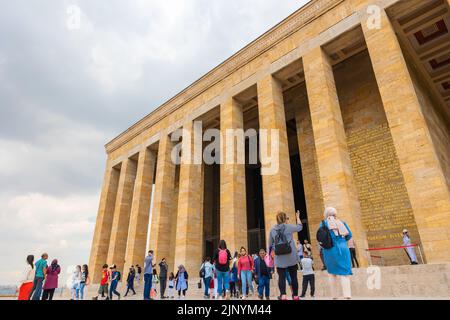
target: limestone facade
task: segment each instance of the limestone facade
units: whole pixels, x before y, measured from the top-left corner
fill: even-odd
[[[409,228],[414,243],[420,245],[426,263],[450,263],[450,73],[450,8],[447,0],[313,0],[289,17],[115,138],[106,145],[107,161],[90,260],[90,266],[94,282],[98,282],[102,263],[115,263],[121,271],[134,264],[142,265],[147,249],[154,249],[157,261],[165,256],[171,269],[182,264],[195,276],[206,251],[205,229],[211,226],[211,211],[220,215],[216,240],[224,238],[233,252],[252,243],[246,226],[257,222],[263,236],[269,232],[278,211],[286,211],[293,222],[295,210],[301,209],[306,228],[299,238],[310,238],[317,253],[315,234],[326,206],[334,206],[353,231],[360,261],[364,266],[371,262],[365,249],[400,245],[402,228]],[[196,120],[202,120],[202,129],[219,128],[223,137],[227,129],[277,129],[279,133],[278,172],[258,178],[248,172],[259,172],[265,165],[248,168],[247,164],[221,164],[218,176],[204,163],[172,163],[172,152],[176,143],[170,139],[178,128],[192,128]],[[384,256],[384,263],[389,265],[406,263],[397,253]],[[210,198],[205,190],[215,184],[220,185],[219,202]],[[202,148],[192,136],[183,136],[181,145]],[[262,189],[261,195],[248,191]],[[263,205],[258,209],[258,199]],[[189,155],[182,151],[182,158]]]

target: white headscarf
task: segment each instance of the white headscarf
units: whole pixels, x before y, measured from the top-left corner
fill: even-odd
[[[339,235],[343,237],[348,236],[349,232],[347,228],[343,222],[336,217],[337,215],[337,211],[335,208],[331,207],[327,207],[325,210],[324,216],[327,221],[329,229],[334,232],[335,236],[339,236]]]

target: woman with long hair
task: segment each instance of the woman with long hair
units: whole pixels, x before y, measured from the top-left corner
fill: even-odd
[[[72,299],[70,300],[79,300],[79,293],[81,278],[81,267],[82,266],[78,265],[73,272],[72,277],[71,293]]]
[[[324,221],[322,221],[320,227],[325,226],[329,231],[332,241],[332,247],[327,249],[323,248],[323,253],[324,261],[328,271],[331,291],[333,300],[338,298],[338,280],[339,279],[342,287],[343,293],[345,299],[351,299],[351,290],[350,277],[352,274],[351,255],[347,243],[352,237],[350,229],[346,223],[337,218],[337,209],[330,207],[326,207],[324,215]]]
[[[232,258],[231,254],[227,247],[225,240],[220,240],[218,248],[215,253],[214,258],[216,270],[218,286],[218,296],[220,300],[223,296],[224,292],[227,299],[230,299],[229,292],[230,266],[230,262]]]
[[[81,272],[81,279],[79,287],[80,300],[84,300],[84,293],[85,287],[89,285],[90,283],[89,272],[88,265],[84,264],[82,267]]]
[[[34,256],[32,255],[28,255],[26,259],[26,266],[19,284],[18,289],[17,287],[18,293],[18,300],[29,300],[29,298],[31,291],[33,287],[34,277],[35,273],[34,268]]]
[[[252,257],[247,254],[246,248],[241,247],[240,252],[240,257],[238,261],[238,276],[242,282],[242,299],[245,300],[248,293],[247,286],[253,295],[254,291],[252,283],[254,266],[254,261]]]
[[[47,270],[46,278],[44,283],[43,290],[42,300],[53,300],[53,296],[56,288],[58,288],[58,278],[61,271],[61,269],[59,265],[58,264],[58,260],[54,259],[51,264],[51,265]]]
[[[300,219],[300,214],[298,210],[296,213],[296,224],[288,224],[289,219],[286,213],[282,212],[279,212],[276,217],[277,224],[271,229],[269,237],[269,251],[273,249],[275,252],[275,259],[274,264],[277,270],[279,277],[280,300],[287,300],[286,293],[286,276],[288,272],[292,282],[293,300],[299,300],[298,293],[298,281],[297,277],[298,263],[298,258],[296,244],[293,237],[294,234],[300,232],[303,228]]]

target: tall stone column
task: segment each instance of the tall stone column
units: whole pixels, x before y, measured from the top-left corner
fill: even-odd
[[[149,249],[154,251],[157,259],[166,258],[170,268],[173,268],[173,255],[170,249],[171,241],[170,235],[176,221],[173,217],[173,213],[177,211],[174,205],[175,197],[175,165],[171,158],[171,153],[173,148],[173,144],[170,138],[167,134],[163,134],[159,143],[155,183],[155,187],[153,203],[151,228],[150,235],[150,242]]]
[[[123,269],[125,261],[125,256],[128,237],[129,224],[136,174],[137,165],[136,161],[129,159],[125,159],[122,164],[119,181],[113,221],[112,225],[109,249],[108,254],[108,264],[116,264],[118,270],[123,273]]]
[[[235,138],[233,138],[233,147],[226,143],[231,143],[231,139],[227,137],[234,137],[237,129],[242,130],[242,138],[244,126],[242,105],[241,107],[235,99],[231,98],[221,105],[220,117],[223,147],[222,152],[223,163],[220,168],[220,238],[226,240],[229,248],[233,250],[239,250],[240,246],[248,247],[247,234],[246,190],[245,177],[245,163],[238,163],[238,145]],[[233,159],[227,159],[227,149],[232,150],[228,148],[233,148]],[[242,151],[245,160],[245,140]]]
[[[124,271],[127,272],[130,266],[138,264],[143,266],[147,241],[149,219],[152,191],[154,171],[156,162],[156,152],[147,148],[139,153],[139,158],[138,162],[136,179],[131,210],[130,223],[127,246],[126,252],[125,267]]]
[[[347,145],[346,136],[336,89],[332,67],[326,54],[319,46],[306,55],[303,60],[305,71],[305,76],[312,123],[321,188],[325,207],[331,206],[336,208],[341,219],[347,222],[353,234],[358,253],[358,257],[362,265],[367,265],[367,255],[365,250],[367,246],[367,237],[361,219],[361,214]]]
[[[443,172],[436,154],[430,134],[412,81],[395,32],[386,13],[382,11],[381,29],[368,29],[363,16],[362,25],[364,34],[389,125],[411,204],[425,254],[428,263],[448,262],[450,258],[450,222],[449,218],[450,208],[450,196]]]
[[[314,134],[312,128],[311,117],[307,99],[305,96],[296,104],[298,104],[295,115],[296,124],[302,174],[302,177],[308,217],[308,228],[309,228],[311,244],[313,248],[313,253],[318,256],[317,247],[318,249],[318,243],[316,239],[316,233],[323,218],[324,209],[323,198],[317,162]],[[315,263],[321,263],[319,258]]]
[[[278,170],[272,174],[262,176],[264,205],[264,211],[266,238],[267,239],[271,229],[276,223],[276,214],[281,211],[285,212],[290,218],[290,223],[295,223],[295,209],[291,174],[289,150],[282,88],[280,83],[270,75],[258,82],[257,86],[258,96],[258,105],[260,130],[267,130],[268,141],[267,145],[270,151],[272,145],[271,136],[271,131],[278,132],[278,153],[275,149],[268,152],[274,156],[273,160],[278,162]],[[262,132],[260,132],[260,146],[264,143],[261,139]],[[266,167],[263,165],[262,170]],[[271,166],[269,164],[266,168]]]
[[[194,274],[198,270],[202,260],[202,250],[203,246],[202,239],[203,227],[202,188],[202,164],[195,163],[194,154],[195,144],[197,144],[196,148],[202,148],[202,141],[194,140],[193,122],[187,122],[183,129],[182,158],[182,162],[180,166],[180,175],[178,205],[175,257],[175,267],[182,264]]]
[[[89,267],[93,283],[99,283],[101,278],[101,271],[103,264],[106,264],[109,246],[116,199],[119,181],[120,172],[118,169],[107,167],[104,178],[96,224],[90,256]]]

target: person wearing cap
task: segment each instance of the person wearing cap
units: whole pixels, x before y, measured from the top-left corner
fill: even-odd
[[[407,254],[409,259],[410,259],[411,265],[416,265],[418,264],[417,257],[415,252],[415,248],[411,246],[411,242],[409,234],[409,230],[405,229],[403,231],[403,246],[408,246],[405,250]]]

